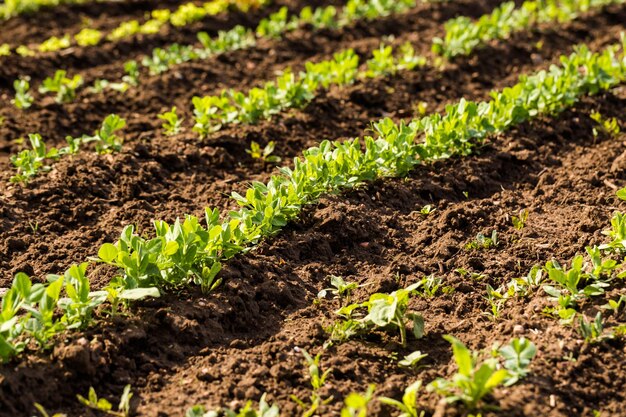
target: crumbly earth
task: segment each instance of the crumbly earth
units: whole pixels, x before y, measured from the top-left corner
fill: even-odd
[[[209,296],[192,289],[136,304],[126,316],[105,319],[89,330],[60,337],[48,352],[27,354],[0,368],[0,416],[32,416],[34,402],[71,416],[95,416],[75,401],[75,393],[85,394],[92,385],[104,398],[117,399],[126,383],[134,387],[133,409],[140,416],[182,416],[189,405],[240,406],[263,395],[279,405],[284,416],[302,414],[290,396],[308,397],[310,384],[300,349],[322,354],[321,369],[332,369],[321,394],[331,398],[318,415],[337,416],[346,395],[376,383],[376,395],[400,398],[405,387],[419,378],[426,383],[456,371],[449,344],[441,336],[451,333],[477,351],[522,334],[538,346],[529,377],[510,387],[496,390],[482,416],[595,416],[624,416],[626,373],[624,338],[586,345],[575,330],[542,313],[551,303],[542,291],[506,303],[497,319],[487,315],[486,285],[497,287],[553,258],[566,263],[587,245],[601,243],[613,211],[626,209],[614,193],[626,184],[626,136],[593,135],[592,111],[617,118],[626,130],[626,87],[583,100],[558,116],[537,119],[489,140],[475,154],[420,167],[404,179],[384,179],[349,192],[323,198],[277,236],[225,264],[221,276],[225,283]],[[8,286],[17,270],[41,279],[93,254],[100,243],[114,240],[123,225],[131,223],[148,232],[152,218],[172,220],[187,213],[201,215],[205,206],[234,208],[229,192],[244,189],[251,180],[267,180],[274,168],[254,161],[245,153],[251,142],[275,141],[284,163],[318,141],[362,135],[370,121],[386,116],[397,120],[411,117],[419,103],[426,103],[429,111],[438,111],[461,98],[488,100],[490,90],[514,84],[518,75],[546,68],[579,42],[596,49],[618,41],[620,30],[626,30],[626,7],[613,7],[561,26],[548,25],[491,45],[442,68],[426,68],[323,92],[307,108],[283,114],[254,126],[236,126],[199,141],[190,131],[192,95],[217,93],[223,88],[245,89],[261,84],[286,66],[299,71],[306,60],[319,60],[350,46],[362,56],[378,46],[381,36],[394,34],[396,43],[410,40],[421,53],[428,54],[431,38],[442,35],[443,22],[456,15],[481,16],[499,3],[492,0],[423,4],[406,14],[333,31],[300,30],[284,39],[202,62],[183,64],[168,74],[148,78],[143,87],[126,95],[82,93],[77,103],[61,106],[45,99],[25,113],[9,105],[10,84],[19,73],[42,78],[63,62],[72,71],[80,71],[87,80],[120,74],[123,61],[170,40],[192,42],[194,30],[216,31],[238,23],[250,26],[284,3],[296,11],[308,1],[277,2],[264,12],[220,16],[179,32],[72,52],[68,58],[53,54],[31,61],[16,57],[0,68],[0,115],[6,119],[0,128],[0,286]],[[362,285],[351,297],[359,302],[375,292],[390,292],[432,274],[453,291],[430,298],[412,298],[411,308],[424,316],[426,335],[403,348],[395,335],[375,332],[366,338],[324,348],[340,300],[317,299],[317,292],[328,285],[331,274]],[[26,187],[7,185],[11,172],[8,156],[21,148],[12,139],[37,130],[52,144],[62,144],[64,136],[94,131],[104,116],[114,111],[129,121],[124,152],[104,157],[87,152],[60,163]],[[39,31],[27,26],[30,18],[13,19],[0,38],[35,39],[60,32],[63,24],[44,23]],[[187,118],[187,131],[172,138],[161,135],[156,114],[176,104]],[[460,405],[443,405],[437,396],[422,390],[418,403],[428,416],[469,416]],[[97,21],[108,26],[156,6],[147,1],[113,6]],[[465,247],[479,234],[496,230],[498,247],[474,251]],[[624,285],[615,285],[603,298],[582,304],[583,313],[592,318],[606,299],[624,293]],[[400,369],[396,360],[415,350],[428,354],[418,369]],[[370,407],[370,416],[394,416],[398,413],[374,400]],[[524,209],[530,213],[524,229],[515,229],[510,219]],[[104,269],[93,273],[95,287],[104,285],[114,272]],[[419,213],[426,204],[436,208],[429,215]],[[607,325],[625,318],[607,315]],[[476,279],[458,272],[462,269],[476,274]],[[68,16],[68,29],[79,23]]]

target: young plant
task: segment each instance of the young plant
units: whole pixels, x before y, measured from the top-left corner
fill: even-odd
[[[292,400],[296,402],[303,410],[303,417],[310,417],[316,414],[320,407],[329,403],[333,398],[332,396],[325,399],[322,398],[319,392],[324,385],[328,376],[333,369],[329,369],[322,373],[320,367],[321,353],[312,358],[306,350],[301,350],[308,366],[308,371],[312,389],[311,394],[308,400],[302,400],[294,395],[290,396]]]
[[[483,313],[489,316],[494,321],[500,317],[500,312],[506,301],[506,297],[502,293],[500,290],[495,290],[492,286],[488,284],[486,289],[487,294],[484,298],[488,301],[490,308],[489,312]]]
[[[13,85],[15,90],[15,98],[11,100],[11,103],[15,105],[16,108],[21,109],[26,109],[30,108],[34,100],[32,96],[29,92],[30,86],[29,82],[25,79],[20,79],[14,81]]]
[[[111,82],[105,79],[98,79],[94,81],[93,86],[89,88],[89,92],[96,94],[101,93],[108,89],[119,92],[123,93],[127,91],[129,87],[129,83],[123,82],[117,83]]]
[[[349,303],[350,296],[353,291],[359,287],[358,283],[352,282],[347,282],[340,276],[331,275],[330,280],[331,288],[326,288],[321,290],[318,294],[318,298],[326,298],[327,295],[330,294],[337,298],[345,298]]]
[[[406,346],[407,338],[406,329],[408,320],[413,323],[413,334],[416,339],[422,338],[424,334],[424,321],[422,315],[409,311],[408,305],[409,298],[422,283],[418,282],[405,288],[393,292],[389,294],[379,293],[371,295],[368,301],[361,304],[351,304],[340,309],[336,312],[347,319],[336,323],[330,327],[331,339],[338,341],[344,341],[355,335],[362,334],[374,329],[396,330],[399,332],[402,346]],[[367,307],[368,314],[362,318],[357,320],[353,318],[355,311]]]
[[[514,228],[518,230],[522,230],[524,228],[529,215],[528,210],[524,209],[520,211],[519,216],[512,216],[512,221]]]
[[[499,242],[496,229],[491,234],[491,236],[486,236],[479,232],[474,240],[466,244],[465,249],[468,250],[484,250],[497,247],[499,244]]]
[[[80,395],[76,395],[80,403],[92,409],[104,412],[106,414],[116,417],[130,417],[130,401],[133,395],[131,392],[131,386],[126,384],[116,412],[114,411],[111,403],[103,398],[98,398],[98,397],[93,387],[90,387],[88,397],[86,398]]]
[[[277,163],[281,161],[281,158],[278,156],[272,155],[275,149],[275,141],[270,141],[262,150],[260,145],[256,142],[252,140],[250,149],[246,150],[246,151],[253,159],[261,161],[265,163]]]
[[[615,337],[614,333],[610,332],[605,332],[602,315],[599,311],[592,322],[588,322],[582,313],[579,317],[579,326],[578,330],[581,336],[584,338],[585,342],[592,344],[598,343]]]
[[[338,13],[337,8],[333,6],[321,7],[316,8],[313,10],[310,6],[306,6],[300,11],[299,22],[302,26],[308,24],[317,29],[324,28],[337,29],[339,25],[337,18]]]
[[[83,79],[80,75],[76,75],[71,79],[66,77],[66,71],[62,70],[57,70],[52,78],[49,77],[45,79],[42,85],[38,90],[43,94],[51,92],[56,93],[56,101],[59,103],[67,103],[73,101],[76,97],[76,91],[83,83]]]
[[[136,60],[129,60],[124,65],[124,70],[126,74],[123,76],[122,81],[132,86],[137,86],[139,83],[139,66]]]
[[[473,410],[479,406],[484,397],[488,395],[497,387],[503,384],[511,375],[507,369],[498,369],[498,362],[494,357],[479,363],[477,359],[477,355],[472,353],[461,341],[447,334],[445,339],[452,344],[454,359],[458,367],[458,372],[449,380],[439,378],[428,385],[428,389],[444,396],[447,403],[462,401],[468,409]]]
[[[96,29],[84,28],[78,33],[74,37],[74,38],[79,46],[84,47],[90,46],[94,46],[99,44],[103,36],[102,32]]]
[[[158,115],[159,119],[163,120],[162,127],[166,135],[171,136],[180,133],[181,129],[182,123],[185,119],[179,119],[177,112],[177,108],[175,106],[169,111]]]
[[[544,270],[539,266],[533,266],[526,276],[519,278],[515,278],[510,281],[508,285],[507,295],[512,296],[525,297],[533,293],[544,281]]]
[[[35,55],[35,52],[25,45],[21,45],[16,48],[15,52],[19,55],[23,57],[31,57]]]
[[[593,134],[596,138],[599,134],[598,130],[602,131],[602,132],[610,137],[616,137],[619,135],[620,131],[619,121],[615,118],[605,118],[601,113],[597,112],[592,112],[591,117],[599,126],[593,128]]]
[[[163,73],[173,66],[196,59],[198,59],[198,55],[192,46],[184,46],[177,44],[171,44],[167,49],[158,48],[154,49],[151,56],[144,57],[141,62],[143,66],[149,69],[150,75],[158,75]]]
[[[202,406],[197,405],[187,410],[184,417],[221,417],[219,416],[228,417],[280,417],[280,411],[277,405],[272,405],[270,406],[266,400],[266,394],[263,394],[260,400],[258,409],[255,409],[252,402],[248,401],[244,407],[237,411],[231,409],[225,408],[212,411],[208,411]]]
[[[371,59],[367,61],[367,70],[363,75],[370,78],[394,76],[398,71],[409,71],[419,66],[424,66],[427,60],[423,57],[416,56],[413,46],[407,42],[400,47],[395,57],[393,46],[381,44],[378,50],[375,50]]]
[[[370,384],[365,393],[358,393],[352,392],[344,399],[344,406],[341,411],[340,417],[367,417],[367,411],[369,403],[372,401],[375,388],[375,384]]]
[[[434,275],[430,275],[423,278],[419,281],[419,285],[416,291],[419,295],[427,298],[431,298],[435,296],[439,290],[441,292],[444,294],[449,294],[455,290],[451,287],[443,285],[443,279]]]
[[[502,346],[499,350],[499,354],[504,360],[504,368],[508,370],[510,375],[506,381],[504,385],[509,386],[514,384],[525,377],[529,374],[528,368],[537,351],[536,346],[530,341],[524,338],[515,338],[508,345]]]
[[[433,206],[429,204],[424,206],[423,206],[419,212],[421,214],[425,216],[426,216],[435,211],[437,210]]]
[[[61,38],[53,36],[41,43],[38,47],[39,51],[44,53],[47,52],[55,52],[60,50],[69,48],[71,43],[69,35],[66,35]]]
[[[115,114],[111,114],[105,118],[100,129],[95,132],[94,136],[84,136],[82,139],[83,143],[95,142],[96,147],[96,151],[101,154],[121,151],[123,142],[123,139],[116,135],[116,132],[126,126],[126,121]]]
[[[281,7],[278,12],[272,14],[267,18],[263,19],[259,24],[256,30],[257,36],[267,38],[280,38],[284,32],[290,31],[296,28],[298,25],[297,19],[289,19],[288,15],[289,11],[287,7]]]
[[[386,397],[379,397],[380,402],[394,408],[401,413],[396,416],[398,417],[425,417],[425,411],[419,410],[417,407],[417,396],[422,386],[422,381],[418,380],[406,388],[401,401]]]
[[[67,417],[67,415],[66,414],[58,413],[53,414],[55,415],[50,415],[42,405],[38,403],[34,403],[34,406],[41,415],[41,417]]]
[[[10,157],[10,161],[17,170],[17,174],[11,177],[10,181],[25,184],[42,170],[47,171],[51,166],[44,164],[47,159],[55,160],[59,158],[59,151],[55,148],[48,149],[40,134],[29,134],[29,141],[33,150],[24,150]]]
[[[608,283],[601,281],[599,277],[595,277],[584,270],[584,260],[582,255],[578,255],[572,260],[570,269],[565,269],[555,260],[547,262],[545,266],[549,279],[553,285],[544,285],[543,288],[553,301],[557,301],[559,306],[558,310],[558,314],[563,321],[567,323],[571,322],[575,315],[575,309],[579,301],[588,297],[600,295],[604,293],[604,287],[608,286]],[[602,264],[598,267],[602,268]]]
[[[398,362],[399,366],[407,368],[416,368],[421,360],[429,355],[424,353],[418,350],[411,353]]]
[[[616,314],[619,312],[622,307],[623,304],[626,303],[626,295],[621,295],[617,300],[613,300],[609,299],[606,305],[602,306],[603,309],[609,310]]]

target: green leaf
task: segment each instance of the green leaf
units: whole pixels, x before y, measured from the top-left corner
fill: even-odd
[[[127,300],[139,300],[147,298],[156,298],[160,297],[160,293],[158,288],[154,287],[147,288],[140,288],[128,289],[124,290],[119,294],[119,298]]]
[[[98,252],[98,257],[102,260],[107,263],[111,263],[117,258],[118,250],[116,246],[110,243],[104,243],[100,248]]]
[[[457,364],[459,368],[459,373],[465,376],[471,376],[473,368],[473,363],[471,351],[458,339],[450,335],[443,336],[445,340],[452,344],[454,357]]]
[[[163,254],[167,256],[171,256],[177,253],[179,249],[179,244],[175,241],[169,241],[165,246],[163,250]]]
[[[26,299],[29,297],[32,284],[31,279],[24,273],[20,272],[16,274],[14,279],[13,286],[18,292],[22,298]]]

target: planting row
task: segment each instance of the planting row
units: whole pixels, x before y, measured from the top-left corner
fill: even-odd
[[[599,53],[593,53],[583,46],[570,56],[561,58],[561,64],[531,76],[521,76],[519,83],[500,92],[493,92],[491,101],[478,103],[462,100],[456,105],[447,107],[446,115],[435,114],[406,124],[384,119],[372,125],[378,138],[369,137],[342,142],[323,141],[319,146],[304,151],[302,158],[295,158],[293,168],[283,168],[266,184],[254,182],[244,195],[233,193],[233,197],[243,208],[229,213],[222,219],[218,210],[206,209],[205,227],[198,218],[188,216],[171,224],[161,221],[154,221],[155,237],[150,239],[137,234],[133,226],[125,227],[119,241],[102,245],[92,262],[104,263],[118,269],[119,273],[102,291],[91,292],[86,272],[89,263],[73,266],[62,276],[48,276],[48,284],[33,284],[25,274],[19,274],[3,299],[0,330],[1,353],[5,361],[32,343],[45,347],[54,335],[65,329],[83,328],[91,323],[94,307],[106,303],[108,311],[114,314],[125,300],[157,295],[159,289],[178,288],[193,284],[200,285],[207,293],[218,285],[221,262],[248,250],[259,241],[276,233],[298,215],[304,205],[312,203],[324,193],[352,188],[363,182],[386,176],[401,176],[407,174],[414,166],[454,155],[466,155],[489,134],[501,131],[541,114],[553,114],[575,103],[579,96],[605,90],[626,80],[626,58],[623,45],[610,47]],[[53,314],[58,307],[63,315]]]
[[[123,92],[129,88],[138,85],[140,81],[140,65],[144,67],[150,75],[159,75],[169,70],[176,65],[186,62],[204,59],[217,55],[254,46],[259,38],[278,38],[288,31],[293,31],[302,26],[309,24],[317,28],[338,28],[363,19],[370,20],[391,14],[404,12],[415,5],[416,0],[403,0],[399,2],[388,0],[351,0],[339,11],[333,6],[312,9],[306,6],[298,15],[289,16],[287,7],[282,8],[276,13],[261,21],[256,30],[249,29],[239,26],[227,31],[219,31],[217,37],[211,38],[206,32],[199,32],[198,37],[202,47],[174,44],[166,48],[155,48],[150,56],[144,57],[141,62],[129,61],[123,66],[126,73],[122,80],[113,81],[100,79],[89,89],[96,93],[109,89]],[[52,92],[57,95],[57,101],[63,103],[75,100],[77,90],[85,84],[81,75],[73,75],[70,79],[65,71],[59,70],[55,75],[45,80],[39,89],[41,93]],[[28,108],[33,101],[28,80],[23,79],[13,82],[16,93],[14,104],[19,108]],[[61,89],[66,94],[57,94]],[[53,85],[51,90],[46,85]]]
[[[238,26],[228,31],[219,32],[217,38],[211,38],[202,31],[198,36],[203,48],[197,48],[191,45],[172,45],[166,48],[156,48],[151,55],[142,59],[141,64],[152,75],[159,75],[182,63],[211,57],[223,53],[254,46],[259,38],[279,38],[285,33],[308,24],[317,29],[322,28],[336,29],[361,19],[374,19],[394,13],[400,13],[415,6],[416,0],[405,0],[401,2],[350,0],[342,10],[338,11],[334,6],[322,7],[313,10],[306,6],[298,16],[289,16],[287,8],[283,8],[276,13],[262,20],[255,31]],[[492,13],[481,17],[476,23],[464,16],[449,21],[445,24],[446,34],[444,38],[434,38],[432,51],[449,58],[462,54],[468,54],[479,46],[492,40],[505,38],[513,32],[527,29],[539,23],[572,21],[582,13],[612,4],[623,4],[625,0],[569,0],[562,2],[539,0],[526,2],[517,10],[513,2],[503,4]],[[43,94],[49,92],[57,94],[57,101],[62,103],[74,101],[77,90],[84,85],[82,76],[67,77],[65,71],[58,71],[55,75],[45,80],[39,91]],[[98,79],[89,89],[92,93],[99,93],[107,89],[123,92],[140,84],[140,67],[137,61],[128,61],[124,67],[126,74],[121,81]],[[18,109],[29,108],[34,99],[29,92],[30,85],[26,79],[14,81],[16,96],[13,102]],[[51,90],[46,84],[55,85]],[[67,94],[58,94],[62,90]]]
[[[491,41],[506,38],[513,33],[529,29],[541,23],[564,22],[576,19],[583,13],[599,8],[614,4],[624,4],[625,0],[527,0],[518,8],[514,2],[505,2],[494,10],[491,14],[483,16],[476,22],[462,15],[445,23],[445,38],[436,38],[433,43],[433,51],[448,58],[460,55],[469,55],[474,49]]]
[[[253,89],[247,94],[231,90],[223,92],[220,96],[195,97],[193,101],[196,114],[194,130],[202,137],[211,132],[218,130],[221,126],[232,123],[253,123],[262,118],[268,118],[284,109],[301,107],[312,100],[320,88],[328,89],[332,85],[344,85],[352,83],[358,78],[389,76],[403,70],[410,70],[425,63],[425,59],[416,55],[411,45],[407,43],[403,45],[396,51],[390,46],[381,45],[379,49],[374,51],[364,70],[359,72],[359,58],[351,49],[335,54],[334,59],[317,63],[307,62],[305,71],[297,76],[288,70],[279,76],[275,82],[268,83],[262,88]],[[10,181],[25,183],[39,173],[48,171],[51,167],[46,161],[54,161],[65,155],[74,155],[78,150],[80,144],[93,141],[93,137],[86,136],[82,138],[67,137],[68,147],[48,150],[39,135],[30,135],[31,149],[24,150],[10,159],[17,172]],[[66,79],[65,72],[59,72],[55,78],[44,83],[45,91],[54,91],[59,101],[75,95],[75,80]],[[182,125],[175,108],[170,111],[160,115],[166,136],[179,133]],[[96,146],[96,151],[100,153],[120,150],[122,141],[119,137],[109,134],[103,136],[96,133],[97,142],[108,146]],[[20,80],[17,85],[19,92],[14,101],[16,106],[22,107],[31,105],[33,99],[27,90],[26,81]],[[104,121],[103,129],[111,133],[115,130],[107,128],[110,118]]]
[[[27,13],[31,13],[43,8],[47,8],[57,6],[63,4],[76,4],[88,2],[90,0],[5,0],[0,6],[0,20],[5,20],[18,15]]]
[[[449,379],[438,378],[426,386],[427,390],[441,395],[447,403],[462,402],[467,409],[472,410],[480,409],[483,405],[485,397],[489,396],[496,388],[511,386],[529,374],[529,367],[537,351],[536,346],[530,341],[524,338],[516,338],[491,350],[472,351],[459,340],[451,335],[443,337],[451,344],[453,356],[458,368],[458,372]],[[388,406],[406,417],[423,417],[426,413],[420,409],[418,394],[422,391],[422,381],[418,380],[407,386],[401,399],[374,396],[375,384],[369,384],[363,393],[353,392],[346,396],[341,413],[341,417],[366,417],[370,403],[377,401]],[[301,350],[310,381],[309,398],[300,398],[292,394],[291,400],[298,404],[304,416],[316,415],[320,407],[333,399],[324,397],[321,389],[329,385],[330,368],[323,370],[320,363],[322,354],[311,355],[305,350]],[[370,311],[369,315],[382,327],[382,323],[395,324],[393,314],[401,318],[408,307],[408,298],[418,293],[408,288],[389,294],[374,294],[366,304]],[[241,409],[219,408],[208,411],[202,406],[198,405],[190,408],[185,412],[185,417],[280,417],[280,410],[277,404],[269,405],[263,393],[256,408],[250,400]],[[130,416],[131,385],[126,385],[116,412],[110,401],[99,397],[92,387],[86,397],[77,394],[78,401],[86,407],[120,417]],[[400,367],[415,368],[425,356],[416,351],[397,363]],[[39,404],[34,405],[44,416],[48,413]]]
[[[22,56],[33,56],[37,53],[54,52],[70,48],[77,45],[83,47],[99,45],[103,40],[115,42],[138,35],[152,35],[157,33],[165,26],[183,27],[202,20],[209,16],[214,16],[225,12],[232,8],[233,9],[245,12],[252,8],[259,8],[267,4],[267,0],[213,0],[198,6],[193,3],[183,4],[173,11],[166,9],[157,9],[150,12],[151,19],[141,23],[137,20],[131,20],[120,23],[119,26],[106,33],[94,28],[85,28],[73,35],[67,34],[60,37],[53,36],[35,46],[20,45],[13,48],[8,44],[0,45],[0,56],[10,56],[13,52]]]

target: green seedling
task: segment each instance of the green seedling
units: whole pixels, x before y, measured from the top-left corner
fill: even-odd
[[[256,44],[256,38],[253,30],[252,30],[239,25],[228,31],[218,31],[218,35],[216,38],[212,38],[205,32],[198,33],[198,38],[204,49],[199,49],[195,51],[199,58],[206,58],[210,56],[224,53],[229,51],[233,51],[250,47]]]
[[[486,276],[485,274],[467,270],[463,268],[458,268],[454,271],[458,273],[463,277],[466,277],[474,281],[480,281],[485,280]]]
[[[11,177],[11,182],[15,182],[25,184],[33,178],[40,171],[46,171],[50,170],[50,166],[45,164],[46,160],[55,160],[59,158],[59,151],[55,148],[47,148],[45,143],[39,134],[29,134],[29,141],[33,150],[24,150],[10,157],[10,161],[17,170],[17,174]]]
[[[107,35],[107,40],[112,41],[118,41],[122,39],[127,38],[139,33],[140,29],[140,23],[136,20],[131,20],[123,22]]]
[[[306,350],[301,350],[308,366],[308,372],[312,389],[311,394],[308,400],[301,400],[293,394],[289,397],[302,408],[303,412],[302,417],[310,417],[316,414],[321,406],[328,404],[333,398],[332,396],[325,399],[322,398],[319,391],[325,385],[326,380],[332,369],[328,369],[322,373],[320,367],[321,353],[312,358]]]
[[[332,29],[336,29],[339,27],[339,23],[337,19],[338,11],[335,6],[320,7],[313,9],[309,6],[305,6],[300,12],[299,21],[298,20],[299,25],[310,25],[316,29],[327,28]]]
[[[528,218],[529,213],[528,210],[524,209],[520,211],[519,216],[512,216],[512,221],[514,228],[518,230],[522,230],[525,226]]]
[[[176,65],[194,60],[199,58],[198,54],[192,46],[184,46],[177,44],[171,44],[167,49],[158,48],[154,49],[151,56],[147,56],[142,59],[141,64],[149,70],[150,75],[158,75],[167,71],[172,67]]]
[[[89,88],[89,92],[96,94],[101,93],[108,89],[114,91],[122,93],[126,92],[129,88],[129,84],[125,82],[117,83],[111,82],[107,80],[103,79],[98,79],[94,81],[93,86]]]
[[[488,315],[492,320],[497,320],[500,316],[500,312],[506,301],[506,297],[502,293],[500,290],[495,290],[492,286],[488,284],[486,292],[488,294],[484,297],[489,304],[490,310],[484,314]]]
[[[135,86],[139,85],[139,66],[137,61],[131,60],[124,63],[124,70],[126,74],[122,77],[123,82],[127,83],[128,85]]]
[[[62,413],[56,413],[52,415],[50,415],[42,405],[38,403],[35,403],[34,406],[41,415],[43,417],[67,417],[67,415]]]
[[[389,294],[379,293],[371,295],[368,301],[361,304],[351,304],[338,310],[337,314],[347,319],[336,323],[329,329],[332,340],[343,342],[351,337],[368,332],[374,329],[396,330],[399,332],[402,346],[406,346],[407,339],[406,328],[409,321],[413,323],[413,334],[416,339],[424,337],[424,318],[420,315],[409,311],[408,304],[410,296],[422,283],[418,282],[406,288],[395,291]],[[359,319],[355,319],[356,312],[367,307],[368,314]]]
[[[175,106],[169,111],[158,115],[159,119],[163,120],[162,127],[166,135],[170,136],[180,133],[181,129],[182,123],[185,119],[179,119],[177,112],[177,108]]]
[[[284,32],[291,31],[295,29],[298,25],[297,19],[289,19],[288,15],[289,11],[287,7],[281,7],[278,12],[272,14],[267,18],[263,19],[259,24],[256,31],[257,36],[265,38],[280,38]]]
[[[30,108],[35,99],[32,96],[29,92],[30,86],[29,82],[25,79],[20,79],[14,81],[13,85],[15,90],[15,98],[11,100],[11,103],[15,105],[16,108],[21,109],[26,109]]]
[[[126,121],[113,113],[105,118],[100,129],[95,132],[93,136],[85,136],[81,138],[82,143],[87,143],[94,142],[96,146],[96,151],[101,154],[121,151],[123,142],[121,137],[117,136],[116,132],[122,129],[126,126]]]
[[[409,71],[419,66],[424,66],[426,63],[426,59],[422,57],[416,56],[413,46],[407,42],[400,47],[396,57],[392,46],[381,44],[378,50],[375,50],[371,59],[367,61],[367,70],[363,76],[371,78],[380,77],[386,77],[395,75],[398,71]]]
[[[76,97],[76,90],[83,85],[83,79],[80,75],[76,75],[71,79],[66,77],[66,71],[62,70],[57,70],[52,78],[49,77],[45,79],[41,87],[39,88],[39,92],[43,94],[51,92],[56,94],[56,101],[59,103],[67,103],[73,101]]]
[[[587,321],[582,313],[579,317],[579,326],[578,330],[580,335],[584,338],[585,342],[592,344],[599,343],[609,339],[613,339],[615,336],[613,332],[605,332],[605,328],[603,322],[602,313],[598,311],[593,321]]]
[[[592,112],[591,117],[599,126],[593,128],[593,133],[594,137],[598,136],[600,131],[610,137],[616,137],[619,135],[620,131],[619,121],[615,118],[605,118],[601,113],[597,112]]]
[[[512,296],[525,297],[533,293],[544,281],[544,270],[539,266],[533,266],[526,276],[512,279],[508,285],[507,296]]]
[[[606,305],[602,306],[603,309],[609,310],[616,314],[619,312],[622,307],[622,306],[626,301],[626,295],[621,295],[617,300],[613,300],[609,299]]]
[[[375,384],[370,384],[364,393],[358,393],[352,392],[345,398],[343,407],[340,414],[341,417],[367,417],[367,411],[369,403],[372,401],[375,388]]]
[[[528,368],[537,351],[536,346],[530,341],[524,338],[514,339],[507,345],[503,346],[499,349],[499,354],[504,360],[504,368],[509,371],[509,377],[506,381],[504,385],[509,386],[514,384],[528,375]]]
[[[428,385],[429,391],[433,391],[445,397],[446,402],[451,403],[462,401],[467,408],[471,410],[478,408],[485,396],[489,395],[495,388],[506,383],[504,382],[512,376],[507,369],[498,369],[498,362],[494,357],[478,363],[476,354],[471,352],[462,342],[450,335],[445,335],[445,339],[452,344],[454,359],[458,367],[458,372],[449,380],[439,378]]]
[[[84,47],[90,46],[94,46],[99,44],[103,36],[102,32],[95,29],[85,28],[78,33],[74,36],[74,38],[79,46]]]
[[[416,293],[426,298],[430,298],[434,297],[439,290],[443,294],[449,294],[455,291],[453,287],[443,285],[443,279],[434,275],[430,275],[425,277],[419,281],[419,286],[416,290]]]
[[[436,207],[435,209],[432,205],[424,205],[420,211],[420,214],[426,216],[432,213],[432,212],[436,211]]]
[[[41,43],[38,47],[39,52],[45,53],[46,52],[55,52],[60,50],[69,48],[71,43],[69,35],[66,35],[60,38],[53,36]]]
[[[358,70],[358,57],[353,50],[349,49],[334,54],[333,59],[317,63],[307,62],[304,71],[297,75],[288,69],[281,73],[276,80],[267,83],[262,87],[253,88],[247,94],[236,90],[226,90],[217,96],[193,97],[192,102],[194,109],[195,124],[193,130],[199,134],[201,138],[220,129],[226,125],[235,123],[250,124],[255,123],[262,119],[268,119],[285,109],[302,107],[311,101],[320,87],[327,89],[332,85],[347,85],[355,81]],[[264,155],[259,149],[251,149],[255,154]]]
[[[331,275],[330,280],[331,288],[326,288],[321,290],[318,294],[318,298],[326,298],[328,294],[332,294],[333,297],[345,299],[348,303],[351,294],[355,289],[359,288],[359,284],[352,282],[346,282],[343,277]]]
[[[259,402],[258,409],[255,409],[252,402],[248,401],[244,407],[237,411],[226,408],[210,411],[208,411],[202,406],[197,405],[187,410],[185,417],[267,417],[280,417],[280,411],[276,404],[270,406],[266,400],[266,394],[263,394]]]
[[[491,236],[486,236],[481,233],[477,234],[474,240],[465,245],[465,250],[484,250],[488,249],[495,248],[499,245],[498,235],[495,229],[491,234]]]
[[[411,353],[403,358],[402,360],[398,361],[398,365],[402,367],[409,368],[415,368],[419,365],[420,361],[429,355],[424,353],[418,350]]]
[[[15,52],[19,55],[23,57],[30,57],[35,56],[35,52],[25,45],[21,45],[16,48]]]
[[[401,401],[386,397],[379,397],[379,401],[384,404],[390,406],[400,412],[397,417],[425,417],[425,411],[419,410],[417,406],[417,397],[422,385],[422,381],[418,380],[406,388]]]
[[[608,283],[601,281],[592,275],[585,272],[584,268],[584,260],[582,256],[578,255],[572,260],[570,269],[565,269],[555,260],[546,263],[545,268],[551,285],[543,285],[543,289],[550,297],[550,299],[558,303],[558,314],[563,321],[570,324],[575,315],[575,309],[579,301],[588,297],[602,295]],[[590,253],[595,253],[590,250]]]
[[[270,141],[262,150],[260,145],[257,142],[253,141],[251,143],[250,149],[246,150],[246,151],[253,159],[261,161],[265,163],[276,163],[280,162],[281,158],[272,154],[275,149],[275,141]]]
[[[412,107],[413,113],[416,117],[422,117],[426,116],[428,108],[428,103],[424,102],[425,101],[422,101],[414,103]]]
[[[484,15],[476,20],[466,16],[460,16],[447,21],[444,26],[446,33],[444,38],[434,38],[432,47],[432,51],[447,58],[451,58],[461,55],[468,55],[475,49],[488,43],[493,40],[509,38],[512,33],[527,30],[541,23],[559,22],[557,23],[567,22],[575,19],[583,13],[587,13],[590,9],[599,8],[612,3],[620,3],[620,0],[604,0],[592,2],[585,0],[571,0],[561,3],[557,6],[553,3],[540,0],[528,0],[519,5],[512,1],[506,2],[495,8],[490,14]]]
[[[80,395],[76,395],[80,403],[92,409],[104,412],[105,414],[117,417],[130,417],[130,401],[133,395],[131,392],[131,386],[126,384],[116,412],[114,411],[111,403],[103,398],[98,398],[98,397],[93,387],[89,388],[89,393],[87,398]]]

